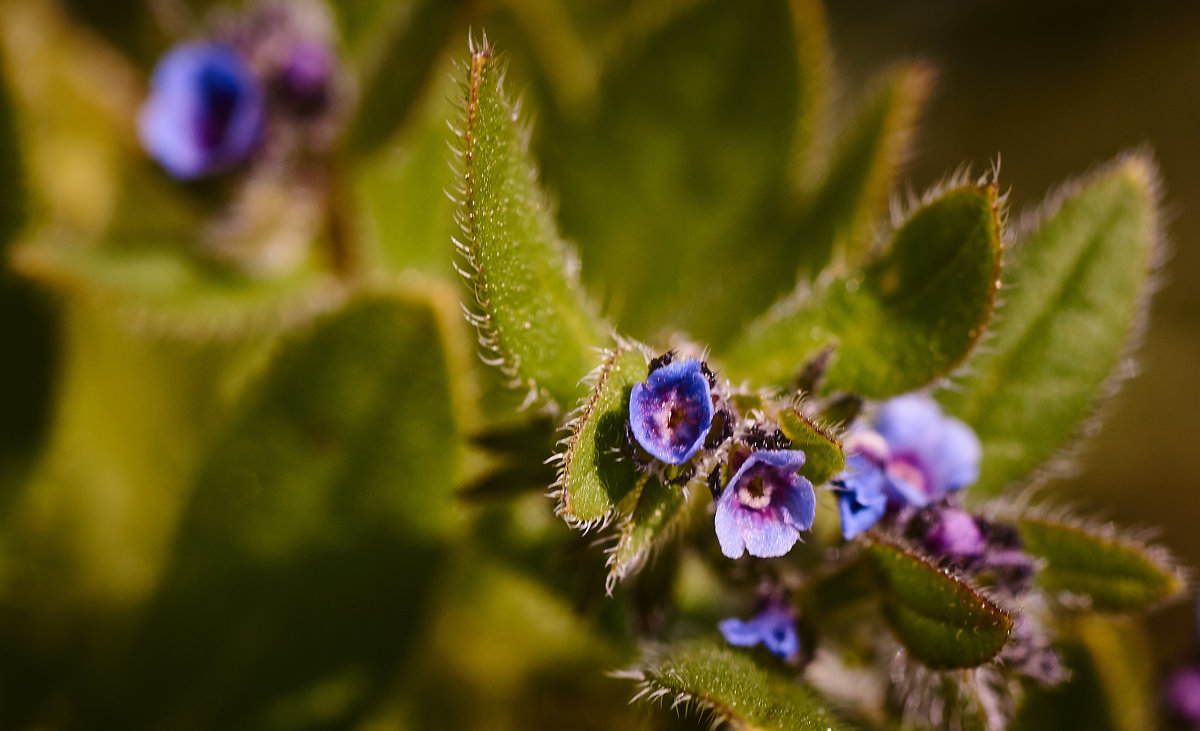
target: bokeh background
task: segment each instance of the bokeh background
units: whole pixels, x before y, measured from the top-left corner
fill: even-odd
[[[1064,500],[1107,515],[1120,524],[1158,527],[1162,540],[1190,566],[1200,566],[1200,448],[1200,234],[1200,6],[1192,2],[969,0],[963,2],[836,0],[826,6],[834,55],[835,110],[847,113],[881,72],[897,61],[926,60],[937,74],[900,181],[918,192],[965,164],[982,173],[1000,157],[1000,183],[1008,189],[1012,223],[1056,186],[1127,149],[1149,147],[1162,169],[1167,236],[1171,249],[1138,361],[1141,370],[1105,408],[1103,428],[1080,449],[1076,474],[1046,486]],[[577,607],[550,595],[528,575],[462,559],[440,594],[451,608],[424,624],[415,652],[451,659],[437,664],[413,660],[393,681],[416,689],[372,716],[381,728],[414,717],[417,725],[485,726],[490,713],[499,727],[605,727],[607,716],[579,719],[572,699],[611,704],[619,715],[627,688],[599,674],[623,661],[594,631],[582,632],[576,624]],[[596,80],[566,43],[591,43],[590,24],[601,34],[634,3],[617,0],[557,4],[552,0],[499,0],[474,6],[471,24],[511,57],[510,83],[524,90],[534,122],[533,148],[541,155],[551,196],[569,184],[581,189],[560,164],[573,140],[546,131],[567,128]],[[465,27],[449,47],[401,142],[365,171],[361,191],[380,235],[418,229],[427,246],[381,254],[392,265],[449,277],[448,206],[440,192],[448,183],[442,119],[453,112],[450,58],[466,57]],[[54,378],[61,363],[53,295],[6,270],[0,293],[0,493],[0,513],[14,508],[50,422]],[[189,6],[198,16],[212,4],[146,0],[47,2],[40,0],[2,0],[6,19],[60,15],[113,44],[130,68],[148,68],[180,28],[163,29]],[[483,551],[516,535],[550,533],[547,502],[536,496],[507,511],[472,507],[468,518],[487,529],[471,539]],[[1163,668],[1195,651],[1196,609],[1191,601],[1165,608],[1148,624]],[[584,248],[585,277],[601,300],[618,311],[629,308],[604,280],[622,271],[581,230],[579,201],[567,199],[563,227]],[[442,717],[421,715],[419,698],[450,683],[463,683],[473,702]],[[571,571],[599,557],[586,553],[568,560],[525,554],[537,577]],[[77,200],[88,198],[88,175],[64,163],[62,182]],[[744,60],[749,68],[773,61],[779,49],[766,44]],[[313,707],[336,706],[338,685],[318,689]],[[631,263],[624,271],[651,292],[655,282]],[[427,580],[421,571],[398,568],[396,582]],[[431,182],[416,175],[431,161],[444,177]],[[601,625],[620,623],[594,607],[585,607]],[[504,716],[500,710],[522,704],[539,710]],[[587,272],[588,262],[606,262],[612,272]],[[661,185],[685,190],[696,181],[666,180]],[[123,83],[112,103],[133,103]],[[703,313],[728,325],[737,313]],[[111,191],[95,189],[95,200],[111,202]],[[384,184],[413,186],[401,197]],[[490,604],[485,612],[468,604],[481,598]],[[37,13],[13,13],[24,2]],[[542,544],[532,540],[522,545],[532,553]],[[9,60],[7,74],[25,73]],[[62,147],[63,162],[70,163],[70,145]],[[502,409],[516,403],[495,397]]]

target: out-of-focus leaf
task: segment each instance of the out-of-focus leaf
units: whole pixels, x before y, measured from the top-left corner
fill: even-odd
[[[503,65],[489,46],[473,51],[465,86],[465,115],[459,149],[462,180],[458,217],[463,229],[460,249],[466,260],[465,277],[479,311],[474,318],[484,343],[495,352],[498,364],[521,385],[537,388],[560,407],[570,407],[582,394],[578,381],[593,368],[596,358],[593,349],[604,341],[605,326],[584,299],[577,282],[577,264],[558,235],[549,209],[537,185],[535,168],[528,155],[526,134],[519,125],[517,111],[502,89]]]
[[[919,388],[944,375],[963,360],[978,339],[991,315],[1001,254],[1000,221],[995,184],[956,187],[932,197],[913,212],[892,235],[890,248],[864,271],[817,285],[810,293],[804,287],[752,324],[724,361],[733,375],[781,384],[789,382],[808,359],[830,345],[836,348],[820,385],[824,392],[849,391],[873,398],[883,398]]]
[[[1114,619],[1085,614],[1077,616],[1060,631],[1062,638],[1059,648],[1071,676],[1066,682],[1050,688],[1031,688],[1011,727],[1015,731],[1054,731],[1065,728],[1085,728],[1100,731],[1140,731],[1159,727],[1155,712],[1157,704],[1152,654],[1144,628],[1138,619]]]
[[[932,73],[920,63],[897,68],[880,80],[877,90],[864,103],[840,134],[823,181],[807,200],[795,229],[797,240],[815,248],[806,254],[806,261],[820,266],[832,252],[835,264],[843,271],[863,264],[869,252],[871,226],[886,212],[894,178],[908,154],[916,118],[929,90]],[[794,269],[801,261],[790,262]],[[804,246],[795,246],[802,253]]]
[[[823,484],[845,468],[845,457],[840,443],[824,429],[819,427],[796,409],[790,408],[780,413],[779,418],[780,429],[791,443],[793,448],[803,450],[807,459],[799,473],[806,477],[815,485]]]
[[[1090,528],[1079,522],[1065,522],[1049,518],[1022,518],[1017,523],[1026,552],[1047,561],[1038,573],[1037,582],[1048,591],[1087,598],[1095,609],[1108,612],[1139,612],[1178,595],[1186,588],[1178,566],[1165,549],[1122,538],[1118,532],[1109,525]]]
[[[412,0],[391,6],[387,17],[377,21],[384,28],[376,32],[362,59],[358,111],[348,133],[348,142],[351,152],[361,155],[371,152],[387,141],[404,122],[427,86],[449,41],[467,28],[470,8],[476,0]]]
[[[813,139],[794,144],[798,124],[809,124],[808,105],[825,92],[816,88],[821,72],[796,69],[810,57],[806,50],[798,60],[793,19],[784,0],[742,4],[705,0],[685,4],[645,3],[646,15],[663,14],[671,20],[616,45],[600,77],[597,96],[583,110],[546,108],[539,117],[538,153],[545,165],[547,186],[560,200],[560,219],[565,235],[579,242],[586,279],[611,298],[621,331],[648,339],[666,325],[682,328],[701,340],[716,344],[736,331],[745,311],[764,308],[793,285],[796,271],[778,263],[797,245],[779,226],[792,185],[794,158],[811,152]],[[823,38],[824,28],[806,28],[809,35]],[[821,22],[821,13],[809,13],[811,22]],[[743,256],[746,246],[756,249],[755,256]]]
[[[938,396],[947,411],[969,423],[984,444],[980,478],[970,493],[980,497],[996,495],[1007,484],[1024,478],[1059,452],[1086,419],[1127,356],[1131,338],[1136,341],[1159,251],[1157,172],[1152,162],[1142,155],[1128,155],[1051,195],[1034,224],[1020,237],[1006,268],[1002,302],[987,350],[971,361],[971,374],[958,389],[942,391]]]
[[[202,470],[164,581],[134,633],[127,668],[96,690],[99,703],[118,718],[117,727],[294,728],[299,717],[329,728],[346,725],[374,703],[419,630],[455,517],[451,502],[462,449],[452,357],[456,357],[446,319],[425,298],[402,291],[363,295],[284,344]]]
[[[607,519],[622,500],[636,486],[637,472],[632,460],[624,455],[625,427],[628,417],[630,391],[633,385],[645,380],[648,374],[648,364],[644,353],[636,346],[623,346],[607,353],[591,381],[593,385],[592,393],[581,405],[570,424],[571,433],[560,456],[561,468],[556,487],[559,491],[558,513],[570,524],[586,527]]]
[[[913,658],[935,669],[964,668],[975,667],[993,658],[1005,644],[1012,626],[1012,620],[1004,611],[961,580],[901,547],[877,540],[869,545],[867,553],[882,583],[884,612],[898,638]]]
[[[827,731],[843,727],[806,687],[788,678],[777,677],[759,666],[744,653],[704,640],[700,640],[666,647],[647,656],[640,667],[618,674],[639,683],[636,698],[653,700],[662,697],[672,704],[677,702],[693,713],[707,713],[741,731]]]
[[[675,531],[686,517],[685,505],[686,494],[683,486],[666,484],[647,474],[640,477],[633,503],[633,507],[617,528],[618,540],[608,559],[609,575],[606,583],[610,593],[617,582],[623,580],[640,569],[652,553],[673,537]]]
[[[110,241],[97,246],[83,246],[71,241],[39,240],[21,246],[14,253],[13,262],[18,271],[73,296],[96,302],[114,311],[130,330],[195,340],[228,339],[277,330],[333,308],[345,299],[346,289],[335,276],[312,264],[285,275],[265,277],[243,274],[211,262],[207,262],[181,244],[177,246],[124,245]]]

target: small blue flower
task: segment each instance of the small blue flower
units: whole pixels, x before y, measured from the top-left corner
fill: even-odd
[[[721,621],[718,626],[726,641],[733,645],[741,647],[752,647],[760,643],[764,644],[770,652],[786,660],[793,660],[799,655],[800,645],[796,626],[797,614],[790,605],[773,601],[767,603],[753,618],[744,621],[735,617],[728,618]]]
[[[631,392],[629,407],[631,429],[638,444],[656,459],[667,464],[680,465],[691,459],[702,447],[711,427],[714,414],[709,381],[699,360],[689,359],[667,364],[654,370],[643,383],[635,384]]]
[[[263,96],[258,83],[239,55],[228,46],[196,41],[175,47],[158,64],[152,77],[150,94],[139,113],[138,128],[143,147],[172,175],[181,179],[192,179],[231,168],[246,160],[259,142],[264,116]]]
[[[889,501],[884,491],[885,475],[869,458],[860,454],[852,454],[847,460],[847,469],[840,477],[841,486],[838,490],[838,503],[844,539],[848,540],[869,529],[884,515]]]
[[[883,404],[871,429],[858,429],[846,439],[844,446],[849,456],[847,470],[834,479],[840,490],[839,501],[845,538],[849,539],[869,528],[890,508],[895,509],[905,506],[923,507],[932,501],[970,484],[978,478],[981,446],[974,432],[960,420],[944,415],[937,403],[925,396],[911,394],[894,398]],[[884,500],[881,508],[879,497],[882,493]]]
[[[974,516],[962,510],[951,507],[945,507],[937,512],[924,536],[924,543],[929,550],[936,555],[957,558],[975,557],[983,553],[987,543],[984,534]]]
[[[805,462],[805,454],[798,450],[760,450],[751,453],[736,471],[716,502],[715,529],[723,554],[730,558],[739,558],[745,550],[757,557],[773,557],[785,555],[799,539],[800,532],[810,529],[815,515],[815,496],[812,483],[796,473]]]

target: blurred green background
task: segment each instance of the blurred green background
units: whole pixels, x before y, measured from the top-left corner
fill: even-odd
[[[932,95],[923,111],[901,185],[920,191],[965,163],[981,173],[1000,155],[1000,183],[1010,191],[1011,224],[1058,184],[1129,148],[1148,144],[1162,168],[1171,252],[1135,376],[1105,411],[1104,426],[1079,455],[1077,476],[1053,483],[1055,494],[1128,525],[1161,526],[1163,540],[1189,565],[1200,566],[1200,451],[1192,445],[1200,425],[1200,227],[1200,11],[1194,2],[879,1],[837,0],[826,7],[834,52],[835,110],[844,117],[883,69],[899,60],[926,60],[937,73]],[[507,506],[456,506],[461,552],[433,557],[421,547],[389,545],[393,562],[344,581],[351,591],[378,582],[389,586],[366,620],[389,616],[411,628],[382,636],[405,659],[397,668],[380,659],[390,691],[368,699],[355,720],[360,727],[605,728],[616,722],[669,723],[670,716],[623,707],[629,688],[600,674],[626,662],[631,620],[608,604],[583,601],[580,584],[601,582],[601,556],[549,518],[549,501],[534,493]],[[625,180],[572,180],[571,160],[600,164],[615,148],[573,149],[583,139],[546,131],[573,129],[598,81],[579,49],[598,47],[635,2],[511,0],[470,5],[471,24],[511,57],[510,86],[525,90],[549,192],[597,186],[596,201]],[[430,84],[419,97],[418,112],[363,170],[359,185],[381,267],[450,278],[444,118],[452,113],[448,59],[440,56]],[[52,383],[62,363],[55,327],[91,330],[87,314],[60,321],[51,296],[6,270],[0,299],[0,514],[13,510],[51,418]],[[611,279],[621,273],[661,311],[688,291],[723,293],[694,269],[694,280],[660,283],[651,268],[629,266],[620,248],[598,249],[623,235],[620,211],[592,211],[564,194],[562,227],[580,245],[590,289],[619,316],[633,311]],[[64,128],[63,143],[36,164],[61,171],[55,179],[75,219],[104,218],[117,196],[103,176],[89,176],[87,111],[66,109],[34,123]],[[769,127],[793,112],[792,90],[773,95],[771,74],[756,79],[755,68],[778,62],[789,32],[784,27],[739,60],[747,83],[719,120],[726,126]],[[141,1],[69,3],[143,69],[168,43]],[[325,677],[268,708],[265,725],[288,729],[355,704],[363,679],[350,671]],[[154,386],[174,368],[206,369],[188,350],[166,354],[171,366],[138,374],[139,365],[163,354],[141,353],[104,364],[148,389],[129,399],[133,412],[193,408],[208,392],[179,394],[183,406],[158,403]],[[701,176],[636,182],[659,193],[641,200],[641,215],[688,196],[770,195],[750,173],[717,189]],[[1167,607],[1149,623],[1162,661],[1166,665],[1191,651],[1194,640],[1194,605]],[[53,657],[32,668],[0,656],[1,678],[63,685],[68,695],[95,670]],[[743,319],[735,309],[680,313],[680,324],[717,342]],[[67,654],[119,637],[127,619],[100,617],[101,631],[49,643]],[[697,247],[739,245],[737,219],[706,222]],[[5,41],[37,61],[47,39],[29,35],[37,26],[8,27]],[[372,26],[371,3],[346,3],[340,14],[361,34]],[[5,19],[36,17],[53,3],[4,0]],[[488,414],[503,413],[520,399],[496,394],[495,383],[482,375]],[[111,708],[121,697],[101,698],[106,689],[75,689],[85,708]],[[170,502],[122,508],[152,524],[156,511],[173,519]],[[693,152],[731,157],[763,153],[749,134],[743,147]],[[139,542],[116,530],[86,538],[82,546]],[[464,59],[466,28],[454,27],[448,54]],[[683,144],[702,146],[683,124],[663,132]],[[19,187],[0,180],[0,220]],[[66,575],[48,574],[37,581],[52,599]],[[177,18],[183,3],[156,2],[158,17]],[[44,69],[24,68],[9,57],[9,72],[40,79]],[[614,715],[578,716],[581,702],[607,708]],[[107,103],[136,104],[123,82]],[[434,706],[429,699],[470,695],[472,703]],[[479,465],[469,461],[442,481],[472,476]],[[621,130],[585,139],[619,146]],[[177,629],[202,635],[206,621],[193,609],[196,624]],[[373,657],[369,638],[345,651]],[[138,577],[137,565],[112,567],[114,575]],[[424,612],[425,588],[433,586],[435,611]],[[219,664],[203,678],[221,691]],[[164,708],[192,708],[203,695]],[[657,322],[635,335],[658,336]],[[393,245],[404,234],[420,245]],[[26,601],[8,597],[5,612]],[[25,686],[0,687],[0,698]],[[791,282],[786,266],[773,274]]]

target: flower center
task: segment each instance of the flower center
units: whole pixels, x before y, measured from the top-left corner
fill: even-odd
[[[770,504],[774,486],[764,480],[763,475],[752,475],[741,481],[738,487],[737,495],[740,503],[747,508],[756,509],[761,509],[766,507]]]
[[[896,455],[887,462],[886,470],[889,476],[904,481],[917,490],[925,494],[929,494],[929,485],[930,481],[924,469],[909,455]]]

